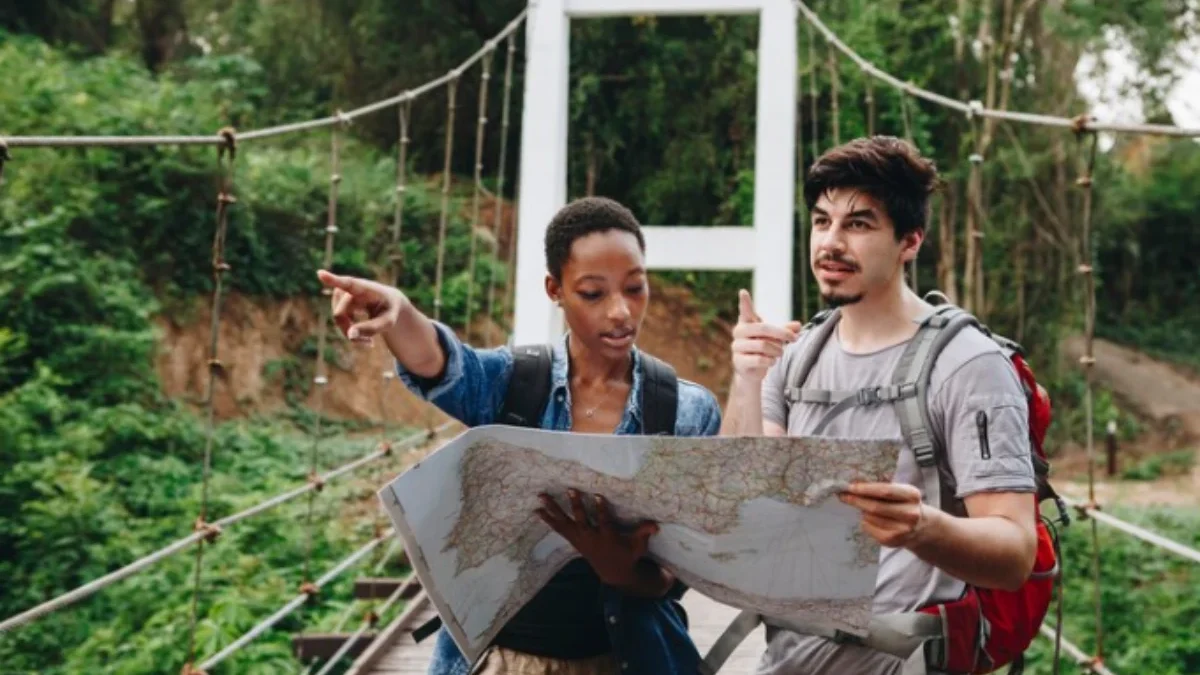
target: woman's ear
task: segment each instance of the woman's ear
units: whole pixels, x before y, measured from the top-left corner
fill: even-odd
[[[545,278],[545,290],[549,299],[556,304],[559,304],[561,300],[561,286],[558,281],[552,275],[547,274]]]

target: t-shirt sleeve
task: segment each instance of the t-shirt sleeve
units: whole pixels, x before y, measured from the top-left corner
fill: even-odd
[[[940,432],[947,447],[950,467],[956,481],[956,496],[961,499],[980,492],[1033,492],[1035,488],[1029,436],[1027,400],[1011,364],[1001,352],[988,352],[972,358],[951,374],[934,394],[930,409],[931,421]]]
[[[787,363],[792,356],[793,350],[788,349],[775,363],[768,371],[762,383],[761,395],[762,403],[762,421],[776,424],[787,429],[787,409],[784,398],[785,378]]]

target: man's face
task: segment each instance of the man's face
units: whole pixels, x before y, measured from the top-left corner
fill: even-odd
[[[813,207],[811,215],[810,262],[822,296],[826,303],[834,307],[855,303],[903,283],[903,265],[917,254],[922,236],[919,232],[910,233],[897,242],[892,221],[880,202],[864,192],[849,188],[836,188],[821,196]]]

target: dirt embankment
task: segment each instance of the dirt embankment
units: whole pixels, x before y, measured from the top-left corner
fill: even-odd
[[[315,372],[315,347],[305,356],[297,355],[307,340],[313,347],[319,319],[317,300],[300,298],[266,303],[234,294],[222,301],[218,354],[222,367],[213,402],[219,420],[286,409],[288,380],[310,389],[303,403],[312,409],[318,404],[316,388],[311,385]],[[688,290],[656,284],[638,346],[673,364],[681,377],[697,382],[711,389],[723,404],[731,373],[728,354],[729,326],[718,320],[704,321],[702,309]],[[334,418],[381,421],[385,412],[391,422],[423,426],[435,425],[449,418],[405,390],[398,380],[385,378],[393,360],[381,343],[369,349],[351,346],[331,327],[326,338],[336,357],[329,362],[323,409]],[[159,317],[156,322],[160,335],[156,366],[167,395],[200,405],[207,389],[211,315],[208,299],[199,299],[188,309],[186,319]],[[484,326],[475,326],[472,335],[484,336]]]
[[[1193,439],[1200,440],[1200,382],[1168,364],[1154,359],[1132,349],[1103,340],[1096,339],[1093,347],[1096,377],[1141,414],[1159,424],[1175,426]],[[1084,340],[1079,337],[1071,337],[1063,345],[1064,353],[1074,362],[1084,353]]]
[[[1096,473],[1096,498],[1100,503],[1190,505],[1200,505],[1200,382],[1178,369],[1132,349],[1103,340],[1095,340],[1093,347],[1096,380],[1111,391],[1126,406],[1148,422],[1146,431],[1133,441],[1117,443],[1117,476],[1108,478],[1105,470],[1106,438],[1095,438],[1098,467]],[[1063,493],[1078,499],[1086,499],[1087,458],[1083,448],[1071,448],[1054,461],[1054,473],[1067,478],[1058,484]],[[1195,458],[1186,470],[1169,472],[1156,478],[1145,480],[1121,480],[1121,476],[1127,469],[1148,463],[1162,464],[1184,460],[1190,452]],[[1078,336],[1065,341],[1062,346],[1064,356],[1075,362],[1084,352],[1084,340]]]

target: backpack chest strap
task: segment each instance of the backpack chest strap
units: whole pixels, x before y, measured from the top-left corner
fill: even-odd
[[[915,397],[919,388],[914,384],[906,383],[867,387],[851,391],[838,391],[811,389],[800,389],[796,394],[796,401],[817,404],[832,404],[833,408],[826,413],[811,433],[813,435],[820,435],[835,418],[847,410],[857,407],[868,407],[888,403],[894,403]]]

